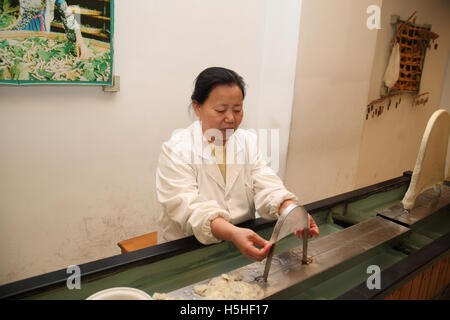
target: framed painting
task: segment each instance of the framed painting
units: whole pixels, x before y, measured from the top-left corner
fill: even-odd
[[[114,0],[0,0],[0,84],[22,85],[39,84],[75,84],[111,86],[113,81],[113,52]]]

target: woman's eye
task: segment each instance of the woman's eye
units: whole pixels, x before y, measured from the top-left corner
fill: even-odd
[[[217,112],[222,114],[225,113],[225,110],[216,110]]]

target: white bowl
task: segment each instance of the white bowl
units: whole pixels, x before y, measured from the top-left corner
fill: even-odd
[[[117,287],[103,290],[96,293],[85,299],[87,300],[152,300],[152,297],[143,291],[138,289],[126,287]]]

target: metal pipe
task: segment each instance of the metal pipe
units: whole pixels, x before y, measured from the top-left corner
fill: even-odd
[[[302,264],[308,264],[307,250],[308,248],[308,228],[304,228],[303,235],[303,255]]]
[[[309,215],[307,211],[305,210],[303,210],[305,214],[305,226],[303,232],[303,253],[302,264],[308,264],[310,263],[310,259],[308,259],[307,250],[308,252],[308,248],[309,230]]]

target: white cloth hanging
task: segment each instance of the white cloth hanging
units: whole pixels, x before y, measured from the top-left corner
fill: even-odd
[[[384,75],[384,81],[385,83],[388,88],[392,88],[398,80],[399,79],[400,69],[400,47],[398,43],[396,42],[393,48],[389,61],[386,71]]]

